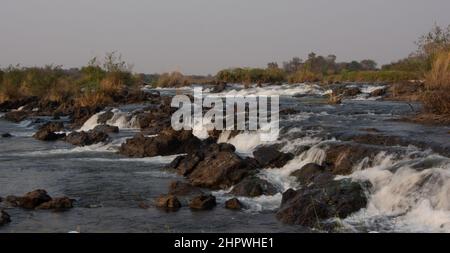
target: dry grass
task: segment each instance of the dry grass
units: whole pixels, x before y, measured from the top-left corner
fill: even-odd
[[[174,72],[170,73],[166,73],[161,75],[158,80],[156,84],[157,87],[177,87],[188,86],[190,83],[188,79],[182,74],[179,72]]]
[[[426,90],[422,96],[422,101],[427,112],[428,112],[440,115],[450,115],[450,51],[445,51],[438,54],[437,55],[433,63],[432,69],[426,76]]]
[[[288,78],[289,83],[300,83],[317,82],[321,81],[323,78],[324,77],[320,74],[315,73],[307,70],[300,70],[295,73]]]
[[[113,103],[112,98],[108,95],[101,91],[86,91],[75,99],[75,104],[78,106],[82,107],[101,106],[107,105]]]

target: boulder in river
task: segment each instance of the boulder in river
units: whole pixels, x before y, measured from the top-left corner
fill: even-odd
[[[324,163],[327,167],[328,171],[335,175],[348,175],[353,172],[353,168],[361,162],[364,158],[369,158],[369,161],[379,153],[381,149],[373,146],[357,144],[349,143],[330,144],[326,151],[326,158]]]
[[[287,190],[283,195],[282,202],[276,216],[280,220],[285,223],[320,228],[321,222],[328,219],[337,217],[342,219],[359,210],[366,207],[367,203],[364,186],[369,187],[369,183],[363,184],[356,182],[352,182],[349,178],[337,181],[331,180],[323,184],[314,184],[300,189],[296,191],[292,189]]]
[[[106,142],[109,138],[108,134],[101,132],[91,130],[87,132],[83,131],[77,132],[75,131],[71,133],[65,137],[65,141],[73,145],[78,146],[87,146],[92,145],[97,143]]]
[[[235,210],[241,210],[245,207],[244,206],[237,198],[233,198],[228,200],[225,202],[225,207],[226,209]]]
[[[67,135],[64,133],[58,134],[54,132],[58,132],[64,130],[64,124],[61,122],[48,122],[40,127],[39,129],[33,136],[35,139],[43,141],[55,141],[63,138]]]
[[[0,210],[0,226],[4,225],[11,222],[10,215],[3,210]]]
[[[163,195],[156,198],[155,203],[155,204],[157,207],[165,209],[169,211],[175,211],[181,208],[181,204],[177,197],[173,195]]]
[[[213,189],[226,189],[239,182],[247,176],[255,172],[255,168],[246,161],[233,152],[225,151],[221,151],[216,153],[211,153],[205,156],[205,158],[196,165],[188,176],[190,182],[195,186]]]
[[[305,186],[310,185],[308,184],[312,183],[320,177],[323,177],[326,172],[326,168],[323,166],[314,163],[305,164],[302,168],[291,173],[290,176],[295,177],[297,182]]]
[[[198,210],[210,210],[214,208],[217,205],[215,196],[209,195],[199,195],[201,196],[194,197],[189,204],[189,206],[191,209]]]
[[[257,197],[263,195],[274,195],[278,193],[278,192],[277,188],[267,181],[263,179],[259,178],[255,176],[251,176],[246,178],[236,185],[234,187],[230,193],[237,196],[253,197]]]
[[[282,167],[288,162],[294,158],[294,155],[290,153],[284,153],[277,150],[275,146],[263,146],[261,147],[256,149],[253,153],[254,158],[258,161],[262,168],[280,168]]]

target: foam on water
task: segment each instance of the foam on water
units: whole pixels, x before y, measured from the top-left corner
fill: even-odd
[[[244,89],[236,89],[228,90],[224,92],[215,95],[222,96],[240,96],[259,95],[272,96],[270,95],[288,96],[301,95],[305,94],[318,95],[324,95],[325,92],[320,86],[311,84],[285,84],[281,85],[273,85],[262,87],[257,87],[255,86],[250,88]]]
[[[114,109],[113,111],[112,109],[113,115],[113,117],[107,121],[106,120],[106,124],[113,126],[115,126],[121,129],[138,129],[139,125],[137,120],[135,116],[131,116],[129,113],[120,111],[119,109]],[[96,114],[95,114],[88,119],[78,131],[88,131],[93,129],[97,126],[99,125],[98,120],[100,115],[106,112],[103,111]]]
[[[373,186],[369,201],[367,208],[350,217],[345,220],[348,224],[355,225],[362,222],[375,222],[384,221],[387,230],[406,231],[450,232],[450,159],[437,155],[430,155],[413,159],[408,157],[398,160],[392,156],[382,152],[376,158],[373,166],[362,170],[356,170],[351,176],[354,180],[361,181],[369,180]],[[383,219],[387,217],[391,217],[388,219]]]

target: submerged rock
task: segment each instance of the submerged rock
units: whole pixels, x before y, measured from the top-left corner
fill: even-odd
[[[2,138],[9,138],[14,137],[9,133],[4,133],[0,135]]]
[[[252,153],[254,157],[262,167],[263,168],[280,168],[282,167],[288,162],[294,158],[294,155],[289,153],[284,153],[277,150],[275,146],[264,146],[257,149]]]
[[[244,206],[237,198],[233,198],[228,200],[225,202],[225,208],[232,210],[241,210],[245,207]]]
[[[48,210],[50,209],[58,211],[63,211],[68,209],[73,208],[73,204],[74,200],[67,197],[58,197],[60,198],[55,198],[36,207],[36,209],[41,209]]]
[[[106,142],[109,138],[109,136],[105,133],[91,130],[87,132],[83,131],[79,132],[75,132],[77,131],[71,133],[65,137],[65,141],[73,145],[78,146],[87,146],[92,145],[97,143]]]
[[[4,225],[11,222],[10,215],[6,212],[4,210],[0,210],[0,226]]]
[[[274,195],[278,193],[278,190],[271,184],[267,181],[254,176],[252,177],[248,177],[236,185],[234,187],[230,193],[237,196],[253,197],[257,197],[263,195]]]
[[[216,205],[216,199],[214,196],[210,195],[199,195],[201,196],[194,197],[189,204],[189,206],[191,209],[198,210],[209,210],[213,209]]]
[[[296,191],[291,188],[283,194],[282,202],[279,210],[275,216],[284,223],[320,228],[323,221],[328,219],[337,217],[342,219],[359,210],[366,207],[367,203],[367,199],[365,195],[364,188],[360,183],[354,182],[348,179],[337,181],[331,180],[324,184],[313,184],[310,186],[302,188]]]
[[[169,189],[169,195],[179,196],[183,196],[198,195],[203,194],[203,191],[197,187],[193,186],[190,184],[185,182],[179,181],[174,181],[170,184]]]
[[[155,204],[157,207],[165,209],[169,211],[175,211],[181,208],[181,204],[177,197],[173,195],[161,195],[163,196],[159,196],[155,201]]]

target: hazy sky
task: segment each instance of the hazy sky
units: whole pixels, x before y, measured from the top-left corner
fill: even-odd
[[[333,53],[341,60],[372,58],[382,64],[405,56],[415,49],[414,41],[422,34],[428,31],[435,22],[444,26],[450,24],[450,0],[235,0],[37,0],[0,0],[0,67],[19,63],[25,66],[51,64],[60,64],[66,67],[76,67],[86,63],[92,56],[102,56],[106,52],[116,50],[123,54],[124,59],[133,64],[135,71],[149,73],[179,70],[185,73],[215,74],[219,69],[236,66],[265,66],[267,62],[274,61],[282,62],[296,56],[303,58],[311,51],[326,55]]]

